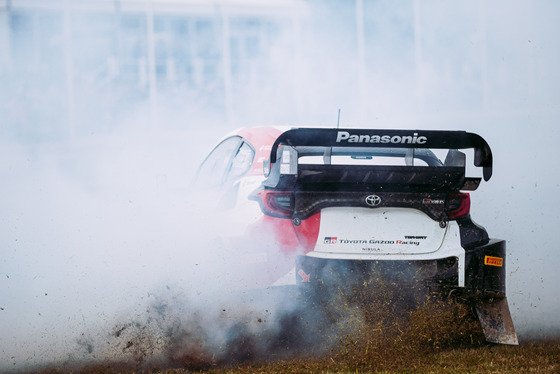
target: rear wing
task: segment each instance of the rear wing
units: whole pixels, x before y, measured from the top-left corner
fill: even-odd
[[[483,177],[486,182],[492,177],[492,165],[493,161],[491,149],[485,140],[477,134],[461,131],[415,130],[391,130],[314,128],[299,128],[289,130],[281,134],[272,146],[269,165],[274,165],[278,158],[278,151],[280,146],[285,145],[293,147],[300,146],[345,147],[370,147],[393,148],[421,148],[444,149],[474,149],[474,165],[483,168]]]

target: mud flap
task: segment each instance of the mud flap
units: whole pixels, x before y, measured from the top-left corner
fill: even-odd
[[[494,343],[514,345],[518,345],[518,341],[506,297],[501,298],[493,298],[483,299],[477,302],[476,307],[476,311],[484,333],[486,341]]]

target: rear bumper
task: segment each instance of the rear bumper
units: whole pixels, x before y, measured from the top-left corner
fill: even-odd
[[[296,260],[296,283],[301,284],[329,284],[343,287],[348,286],[358,286],[366,282],[390,282],[413,286],[420,284],[429,286],[445,292],[453,292],[461,296],[469,298],[505,297],[505,241],[493,239],[486,244],[465,249],[459,256],[455,256],[433,259],[420,259],[416,260],[411,256],[406,256],[406,260],[397,260],[393,258],[386,260],[377,258],[372,260],[356,259],[343,259],[323,258],[312,256],[298,256]]]

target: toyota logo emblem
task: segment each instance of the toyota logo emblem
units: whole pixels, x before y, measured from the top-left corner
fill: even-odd
[[[366,204],[372,207],[378,206],[381,202],[381,198],[379,196],[375,195],[370,195],[365,198],[365,200]]]

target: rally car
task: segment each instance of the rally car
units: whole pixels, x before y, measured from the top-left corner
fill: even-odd
[[[469,191],[476,190],[483,179],[488,182],[492,174],[492,152],[486,141],[477,134],[461,131],[394,130],[341,128],[289,128],[260,127],[241,129],[225,137],[203,161],[197,178],[205,187],[215,186],[220,192],[217,207],[235,217],[227,226],[238,235],[227,243],[245,268],[241,274],[259,286],[290,284],[306,285],[329,282],[342,282],[350,277],[363,276],[380,269],[403,278],[418,277],[449,294],[458,294],[475,305],[487,342],[518,344],[505,293],[506,241],[490,238],[485,229],[471,220]],[[470,176],[470,171],[481,168],[481,175]],[[467,155],[474,160],[471,167],[467,162]]]

